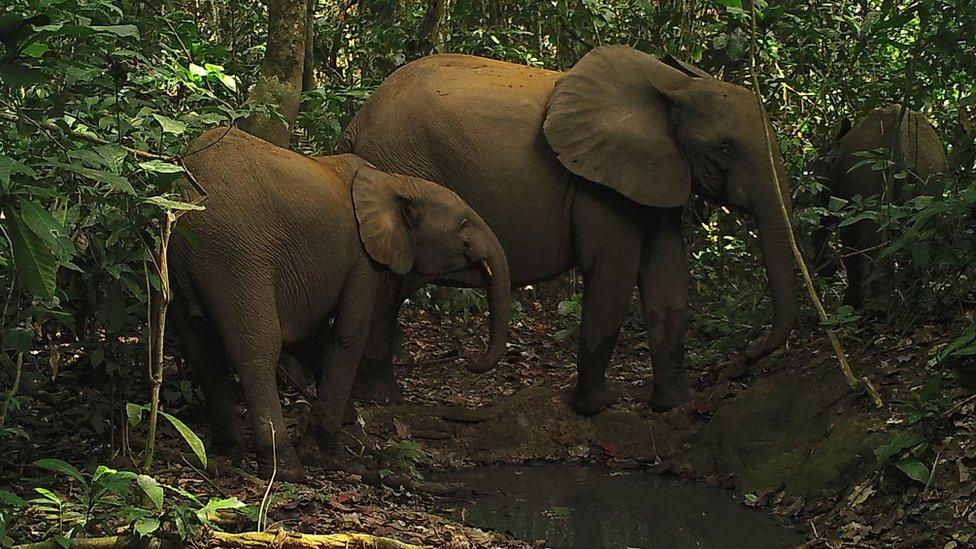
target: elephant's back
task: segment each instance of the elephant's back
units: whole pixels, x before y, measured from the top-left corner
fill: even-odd
[[[946,156],[940,139],[935,129],[923,115],[910,109],[904,109],[898,104],[893,104],[873,110],[856,124],[839,142],[837,162],[834,168],[834,178],[848,178],[858,180],[861,186],[866,181],[871,183],[876,193],[883,191],[882,172],[873,170],[870,164],[851,169],[866,158],[860,152],[895,147],[896,157],[900,158],[904,166],[926,183],[932,183],[938,174],[945,174],[948,170]],[[899,125],[899,117],[904,115]]]
[[[351,197],[348,180],[343,179],[342,166],[347,163],[342,157],[330,162],[317,161],[298,153],[274,145],[237,129],[216,128],[206,132],[193,142],[182,156],[184,164],[206,193],[205,210],[188,214],[188,218],[219,217],[223,222],[255,227],[264,224],[278,224],[289,219],[304,221],[327,214],[351,212]]]
[[[548,98],[561,73],[466,55],[433,55],[406,65],[385,80],[347,128],[343,150],[358,154],[381,169],[429,179],[452,189],[487,221],[506,250],[514,281],[521,283],[551,276],[568,268],[570,252],[569,208],[572,198],[571,175],[559,164],[542,131]]]
[[[312,312],[328,308],[334,297],[320,287],[345,277],[341,266],[347,265],[360,248],[347,172],[356,169],[345,156],[319,161],[278,147],[238,130],[219,128],[205,133],[192,144],[183,155],[185,165],[207,193],[203,211],[188,212],[180,221],[195,236],[193,245],[182,238],[173,243],[178,258],[176,268],[186,272],[185,277],[199,279],[216,279],[229,286],[235,280],[255,286],[271,284],[279,302],[302,302]]]

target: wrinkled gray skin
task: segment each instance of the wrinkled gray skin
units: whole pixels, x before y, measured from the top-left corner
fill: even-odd
[[[273,470],[271,423],[276,431],[278,480],[301,480],[305,470],[289,440],[277,391],[274,368],[283,347],[324,350],[320,357],[321,379],[302,447],[303,460],[317,459],[331,451],[366,341],[374,300],[380,286],[405,278],[420,284],[450,273],[475,283],[487,283],[491,318],[488,351],[468,368],[480,372],[492,368],[504,353],[510,309],[510,279],[502,247],[484,221],[452,191],[419,178],[382,173],[352,154],[313,159],[280,148],[240,131],[216,128],[198,138],[183,157],[188,169],[208,192],[204,210],[187,213],[179,222],[199,240],[195,245],[177,234],[170,247],[174,298],[171,320],[204,393],[217,449],[237,455],[243,447],[243,432],[237,416],[231,377],[236,370],[253,422],[253,442],[261,475],[267,478]]]
[[[596,47],[566,74],[465,55],[432,55],[399,68],[374,93],[348,127],[339,150],[359,154],[382,169],[419,176],[450,187],[484,217],[503,243],[516,284],[533,283],[578,267],[584,280],[583,310],[579,336],[577,385],[571,403],[579,414],[594,415],[618,399],[605,374],[636,284],[640,293],[655,373],[649,406],[662,412],[690,399],[691,391],[683,366],[689,268],[681,231],[681,212],[692,191],[716,203],[734,206],[757,219],[775,312],[770,334],[737,358],[751,364],[786,343],[797,309],[792,255],[775,183],[789,206],[787,179],[773,131],[750,90],[717,80],[691,66],[675,62],[668,64],[626,46]],[[356,396],[381,400],[399,398],[392,368],[392,345],[396,316],[406,290],[378,297],[369,348],[357,382]],[[764,128],[773,139],[771,166]]]
[[[849,201],[859,195],[863,197],[877,196],[884,203],[900,203],[918,195],[932,195],[940,192],[940,175],[949,171],[942,142],[932,125],[919,113],[906,108],[899,128],[898,118],[902,111],[901,105],[893,104],[872,111],[852,128],[850,120],[844,118],[834,133],[834,137],[814,167],[814,176],[823,181],[830,194],[825,193],[822,200],[825,205],[829,195]],[[844,303],[856,308],[862,307],[866,299],[878,293],[877,282],[869,281],[877,257],[888,238],[875,221],[863,220],[838,229],[843,248],[840,255],[847,274],[848,286]],[[827,243],[831,226],[841,220],[829,216],[813,234],[814,264],[820,274],[830,275],[838,265],[829,258]],[[869,164],[850,170],[865,158],[854,153],[881,148],[892,151],[897,164],[890,169],[891,174],[904,170],[910,173],[905,179],[888,178],[884,171],[874,171]]]

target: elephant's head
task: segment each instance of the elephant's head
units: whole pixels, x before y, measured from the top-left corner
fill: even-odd
[[[367,253],[377,262],[387,266],[398,275],[413,273],[435,280],[449,274],[470,270],[478,270],[488,289],[490,328],[488,349],[481,358],[467,364],[470,371],[485,372],[494,367],[505,352],[508,324],[511,314],[510,279],[508,265],[503,249],[492,231],[480,216],[458,196],[449,189],[419,178],[382,172],[363,164],[356,173],[352,185],[352,194],[361,240]]]
[[[781,215],[780,195],[790,213],[790,197],[782,159],[771,126],[751,91],[716,79],[689,65],[674,61],[673,66],[626,46],[608,46],[593,49],[557,82],[551,95],[544,125],[545,136],[563,165],[573,173],[613,189],[641,205],[665,208],[684,206],[692,190],[711,201],[749,211],[758,221],[766,269],[775,306],[775,320],[768,338],[748,350],[743,358],[748,362],[760,359],[786,342],[797,314],[792,251],[789,242],[789,227]],[[773,145],[767,145],[767,133]],[[768,158],[771,147],[773,163]]]
[[[844,117],[831,132],[831,138],[827,140],[819,147],[816,159],[809,165],[809,169],[812,176],[819,182],[829,188],[831,185],[832,168],[834,160],[836,159],[838,147],[841,140],[849,133],[852,128],[852,123],[849,118]]]

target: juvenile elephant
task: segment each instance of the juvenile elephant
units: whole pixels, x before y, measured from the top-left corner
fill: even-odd
[[[899,203],[915,196],[936,194],[940,192],[938,175],[948,173],[948,164],[941,140],[933,127],[920,113],[893,104],[872,111],[852,127],[850,119],[842,120],[831,142],[814,166],[814,175],[823,181],[830,195],[849,201],[856,196],[877,197],[885,203]],[[848,282],[844,303],[853,307],[861,307],[867,297],[875,293],[872,283],[868,281],[873,264],[888,238],[875,221],[865,219],[838,229],[843,248],[841,255]],[[824,218],[812,237],[816,264],[821,274],[829,274],[832,263],[827,257],[827,242],[831,226],[839,221],[835,216]],[[855,166],[866,159],[856,153],[884,149],[896,163],[886,172],[872,169],[871,165]],[[908,172],[907,177],[897,178],[892,175],[902,171]]]
[[[640,292],[654,371],[654,383],[649,402],[653,410],[666,411],[691,397],[683,367],[688,275],[680,218],[691,191],[719,204],[736,206],[757,218],[775,310],[771,333],[739,358],[747,363],[760,359],[785,343],[792,327],[797,308],[788,230],[778,196],[790,207],[786,175],[772,129],[751,91],[713,78],[693,67],[673,60],[670,65],[627,46],[595,47],[566,74],[465,55],[433,55],[405,65],[388,78],[359,111],[346,130],[339,150],[358,154],[382,169],[422,177],[452,188],[486,219],[505,249],[515,283],[522,284],[548,279],[577,266],[583,276],[584,292],[578,354],[578,381],[571,400],[576,411],[589,416],[615,403],[618,394],[607,384],[606,370],[636,283]],[[390,292],[378,298],[369,347],[357,383],[357,397],[396,399],[398,390],[392,369],[392,336],[403,293]]]
[[[449,189],[414,177],[384,173],[351,154],[310,159],[234,129],[218,128],[206,132],[194,142],[183,157],[187,167],[208,193],[204,210],[187,213],[180,221],[196,238],[174,237],[170,248],[175,299],[173,322],[205,395],[216,446],[237,453],[243,447],[242,430],[237,418],[230,375],[236,370],[253,422],[253,440],[261,476],[272,473],[272,424],[277,434],[278,479],[293,480],[304,478],[303,467],[289,441],[276,386],[275,365],[283,346],[321,347],[323,371],[302,451],[314,456],[319,448],[331,449],[366,342],[377,287],[404,276],[425,282],[449,273],[471,284],[487,283],[491,321],[488,351],[468,369],[479,372],[492,368],[504,353],[510,312],[510,278],[504,252],[488,225]]]

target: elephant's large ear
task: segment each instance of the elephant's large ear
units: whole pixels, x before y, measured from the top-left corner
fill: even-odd
[[[840,141],[852,128],[852,123],[849,117],[844,117],[839,123],[834,131],[834,135],[833,139],[835,143]]]
[[[579,176],[612,188],[638,203],[658,207],[672,207],[684,204],[690,195],[691,173],[672,132],[668,109],[673,94],[691,82],[692,78],[646,54],[625,46],[605,46],[593,49],[557,82],[550,98],[544,125],[545,136],[566,168]]]
[[[700,69],[696,66],[679,59],[670,54],[666,54],[662,59],[662,61],[671,67],[683,72],[688,76],[700,78],[711,78],[711,75]]]
[[[387,266],[398,274],[406,274],[413,268],[414,258],[414,251],[409,229],[414,222],[411,193],[404,191],[404,183],[396,176],[382,172],[368,165],[363,165],[355,174],[352,186],[353,205],[359,228],[359,235],[366,251],[372,259]]]

